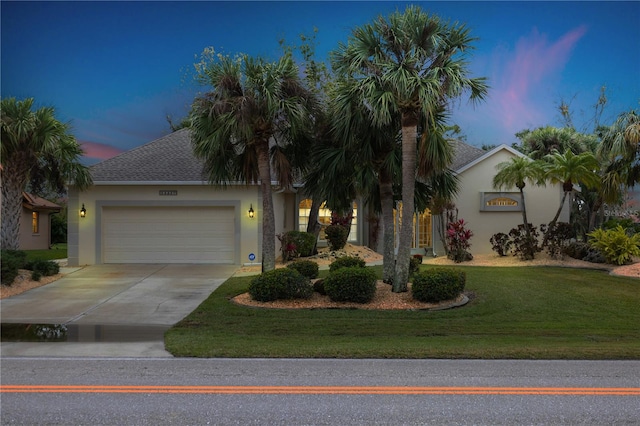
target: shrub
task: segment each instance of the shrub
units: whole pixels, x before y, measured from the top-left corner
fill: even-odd
[[[409,277],[411,277],[416,273],[419,271],[420,266],[422,262],[422,258],[419,259],[415,257],[410,258],[409,271]]]
[[[582,260],[588,255],[592,248],[589,243],[582,241],[573,241],[566,246],[564,250],[564,254],[572,258]]]
[[[473,256],[468,251],[471,245],[470,243],[470,239],[473,235],[472,231],[465,228],[465,223],[463,219],[447,223],[446,237],[448,252],[448,258],[455,261],[457,263],[473,259]]]
[[[636,233],[640,233],[640,223],[636,223],[630,218],[611,218],[605,222],[601,227],[606,230],[613,229],[617,228],[618,226],[622,226],[629,235],[632,235]]]
[[[318,277],[319,273],[319,267],[317,263],[313,261],[309,260],[297,260],[287,265],[287,268],[293,269],[297,271],[302,275],[310,279],[314,279]]]
[[[280,268],[263,273],[252,280],[249,287],[249,293],[254,300],[265,302],[283,299],[289,299],[300,298],[305,299],[311,297],[313,290],[309,279],[304,276],[294,269]]]
[[[31,278],[32,281],[40,281],[40,280],[42,276],[41,272],[37,271],[33,270],[35,271],[32,271]]]
[[[531,224],[528,224],[530,232],[530,237],[528,237],[525,231],[524,225],[520,224],[517,228],[513,228],[509,233],[509,236],[512,242],[512,249],[514,256],[518,256],[523,260],[532,260],[535,258],[535,254],[541,250],[538,244],[538,239],[539,235],[536,227]]]
[[[366,262],[362,259],[358,257],[352,256],[343,256],[338,258],[329,265],[329,270],[332,272],[337,270],[341,268],[350,267],[360,267],[364,268],[366,266]]]
[[[435,303],[456,298],[463,292],[466,282],[466,275],[464,272],[450,268],[435,268],[423,271],[415,275],[412,285],[412,296],[414,299],[422,302]]]
[[[324,279],[317,279],[313,284],[313,290],[318,293],[322,295],[326,295],[326,292],[324,286]]]
[[[513,243],[510,239],[509,235],[502,233],[496,233],[490,238],[490,242],[492,245],[492,250],[496,252],[501,256],[506,256],[510,249]]]
[[[282,258],[284,262],[300,257],[308,257],[312,255],[315,247],[316,239],[315,234],[298,231],[289,231],[285,233],[277,235],[277,236],[281,243]]]
[[[332,301],[346,302],[366,303],[372,300],[376,290],[376,273],[370,269],[361,267],[345,267],[331,272],[324,281],[324,289]]]
[[[336,224],[337,225],[330,225],[325,228],[325,234],[330,250],[339,250],[343,248],[346,244],[348,237],[348,229],[344,226]]]
[[[59,273],[60,267],[58,263],[51,260],[36,259],[32,261],[25,264],[24,268],[32,271],[40,273],[41,276],[50,276]]]
[[[600,228],[587,235],[590,237],[589,242],[591,246],[599,250],[604,256],[607,263],[621,265],[630,260],[632,256],[640,256],[640,234],[635,234],[630,237],[622,226],[618,225],[615,229],[605,230]]]
[[[422,264],[423,262],[423,255],[421,254],[414,254],[412,257],[418,260],[419,264]]]
[[[26,261],[26,254],[24,251],[16,250],[2,250],[0,254],[1,259],[0,282],[5,285],[11,285],[19,273],[18,269],[23,269]]]
[[[546,247],[545,248],[548,254],[555,259],[562,258],[562,256],[565,252],[565,250],[574,234],[572,227],[569,223],[561,222],[557,222],[549,227],[546,225],[541,225],[541,230],[545,236],[544,239]]]

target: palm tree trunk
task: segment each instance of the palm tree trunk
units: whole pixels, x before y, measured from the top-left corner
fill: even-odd
[[[14,173],[7,173],[8,166],[1,174],[1,192],[2,196],[1,203],[1,242],[0,244],[2,249],[19,250],[19,239],[20,219],[22,211],[22,195],[26,182],[25,178],[26,174]]]
[[[598,213],[600,209],[603,204],[603,199],[599,196],[594,204],[594,205],[590,213],[588,228],[588,233],[594,231],[597,217]]]
[[[542,247],[545,247],[550,236],[551,228],[556,224],[558,219],[566,200],[568,193],[567,191],[564,191],[560,206],[559,207],[555,215],[548,225],[547,230],[543,238]]]
[[[392,182],[392,178],[387,169],[382,167],[378,175],[378,180],[382,213],[383,225],[383,278],[384,282],[391,284],[394,278],[395,270],[394,241],[394,234],[393,211],[394,206]]]
[[[416,112],[402,112],[402,122],[402,220],[396,265],[395,277],[393,285],[393,292],[406,292],[408,288],[410,253],[413,237],[414,192],[415,188],[416,158],[417,140],[417,127],[418,121]]]
[[[261,182],[260,183],[262,195],[262,220],[263,230],[262,253],[262,271],[265,272],[275,269],[275,219],[274,215],[270,168],[268,140],[258,142],[256,148],[257,152],[259,173]]]
[[[317,242],[319,234],[321,230],[321,226],[319,222],[319,212],[322,202],[317,196],[312,199],[312,202],[309,213],[307,228],[306,232],[313,234],[315,237],[315,241],[313,251],[314,254],[317,253]]]

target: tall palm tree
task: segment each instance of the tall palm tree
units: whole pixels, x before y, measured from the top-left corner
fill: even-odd
[[[615,123],[604,132],[602,143],[598,150],[598,154],[602,157],[608,159],[619,168],[620,173],[625,177],[627,186],[633,186],[640,181],[640,116],[633,110],[620,114]]]
[[[537,160],[543,159],[547,155],[551,155],[557,151],[562,153],[569,150],[575,154],[578,154],[587,150],[595,136],[582,134],[571,128],[566,127],[562,128],[558,128],[550,126],[545,126],[532,131],[526,130],[517,134],[522,143],[523,152],[532,159]]]
[[[37,192],[44,188],[49,188],[57,192],[63,192],[67,183],[72,183],[81,190],[91,185],[92,181],[88,168],[81,164],[79,160],[83,152],[74,137],[69,132],[69,124],[59,122],[55,117],[55,110],[51,107],[42,107],[34,111],[34,98],[29,98],[19,102],[14,98],[6,98],[1,100],[1,137],[2,141],[0,174],[2,183],[2,203],[1,248],[6,249],[19,249],[19,224],[22,207],[22,194],[28,184],[33,192]]]
[[[416,170],[418,125],[421,116],[428,116],[450,100],[458,98],[468,91],[471,100],[482,100],[488,90],[484,78],[470,79],[466,54],[474,40],[465,25],[444,23],[437,15],[429,15],[416,6],[410,6],[403,12],[394,12],[386,18],[381,16],[372,23],[355,29],[346,45],[342,43],[331,55],[333,68],[339,74],[350,76],[356,80],[364,97],[364,105],[369,109],[373,121],[381,126],[389,125],[397,113],[400,117],[402,140],[402,181],[403,217],[410,218],[414,212],[414,193]],[[406,221],[401,229],[393,292],[407,291],[411,242],[413,237],[413,221]]]
[[[527,181],[534,185],[544,185],[544,165],[539,161],[534,161],[527,157],[516,156],[509,161],[499,163],[496,167],[498,171],[493,180],[493,186],[497,189],[517,187],[520,192],[522,205],[522,210],[523,224],[527,239],[531,242],[532,236],[527,217],[524,190]],[[525,258],[533,259],[535,253],[525,253]]]
[[[586,151],[576,156],[571,150],[567,149],[564,154],[556,152],[545,157],[548,162],[546,166],[546,179],[549,179],[551,183],[561,183],[563,187],[563,196],[559,207],[555,215],[549,224],[549,229],[556,223],[564,205],[568,195],[573,191],[573,184],[581,184],[590,187],[597,187],[600,183],[600,177],[598,173],[600,165],[593,153]]]
[[[304,134],[311,119],[309,113],[313,98],[301,82],[299,71],[290,54],[285,54],[277,62],[269,62],[243,54],[236,58],[220,55],[212,55],[210,51],[205,51],[198,75],[202,83],[211,86],[211,90],[195,99],[191,113],[192,140],[195,155],[205,161],[205,172],[212,183],[225,185],[234,181],[260,184],[262,199],[262,223],[263,227],[262,250],[262,267],[265,272],[275,268],[275,224],[272,193],[272,173],[276,175],[279,186],[286,188],[293,184],[293,170],[283,147]]]

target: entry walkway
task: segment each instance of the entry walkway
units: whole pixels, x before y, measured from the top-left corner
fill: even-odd
[[[2,342],[1,356],[170,356],[164,349],[162,333],[190,313],[237,270],[238,266],[230,265],[171,264],[118,264],[114,265],[92,265],[74,271],[57,281],[10,298],[0,300],[0,316],[3,323],[54,324],[72,325],[83,333],[104,333],[110,325],[111,330],[146,329],[155,332],[157,339],[133,342],[115,342],[117,335],[107,342],[81,343],[92,339],[86,335],[77,342],[33,343]]]

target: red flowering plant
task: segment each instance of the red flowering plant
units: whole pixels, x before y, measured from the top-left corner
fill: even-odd
[[[447,223],[446,237],[448,252],[448,258],[453,260],[457,263],[474,259],[468,249],[471,247],[470,240],[473,235],[472,231],[465,228],[465,223],[463,219],[459,219],[459,220]]]

